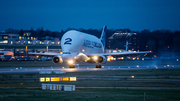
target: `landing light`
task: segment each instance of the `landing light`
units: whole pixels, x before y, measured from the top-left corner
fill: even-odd
[[[73,64],[73,60],[69,60],[68,62],[69,64]]]
[[[96,56],[94,56],[94,59],[97,60],[99,58]]]
[[[123,58],[125,57],[120,57],[121,60],[125,59]]]
[[[110,61],[110,58],[107,58],[107,61]]]

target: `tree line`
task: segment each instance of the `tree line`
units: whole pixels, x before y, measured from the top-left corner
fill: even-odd
[[[151,50],[156,53],[167,52],[180,52],[180,31],[162,30],[157,30],[151,31],[147,29],[145,29],[141,31],[132,31],[129,29],[107,29],[106,34],[106,48],[108,49],[109,47],[107,46],[108,42],[108,38],[114,34],[115,32],[119,32],[120,31],[123,33],[127,32],[130,33],[137,33],[136,37],[138,42],[140,51],[147,50]],[[103,29],[91,29],[93,28],[88,29],[78,28],[80,29],[70,28],[65,29],[67,30],[56,31],[44,30],[43,27],[41,28],[37,28],[39,29],[35,30],[32,28],[29,30],[22,30],[24,29],[18,30],[8,29],[4,32],[9,33],[19,33],[22,37],[24,32],[31,32],[31,36],[36,37],[38,37],[38,39],[41,39],[42,37],[49,36],[62,39],[61,38],[65,32],[69,31],[70,30],[77,30],[86,33],[91,34],[99,38],[100,38],[102,30]],[[119,40],[122,40],[122,38],[117,38],[114,42],[114,43],[118,43]],[[113,44],[118,46],[116,47],[119,48],[118,44]]]

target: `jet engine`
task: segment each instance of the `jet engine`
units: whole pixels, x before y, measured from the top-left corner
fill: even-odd
[[[54,56],[56,57],[52,57],[54,58],[52,59],[54,63],[58,63],[59,64],[63,63],[62,57],[58,56]]]
[[[105,56],[98,56],[96,61],[101,64],[102,64],[106,63],[106,59],[107,60]]]

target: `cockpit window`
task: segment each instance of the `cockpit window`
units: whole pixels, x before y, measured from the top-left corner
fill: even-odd
[[[69,52],[63,52],[63,54],[72,54]]]

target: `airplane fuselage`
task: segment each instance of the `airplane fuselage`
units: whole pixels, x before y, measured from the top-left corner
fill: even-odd
[[[91,35],[81,32],[73,30],[66,32],[63,36],[61,40],[61,45],[63,53],[63,60],[65,60],[74,59],[77,55],[81,53],[85,54],[98,53],[102,53],[104,52],[104,48],[102,43],[99,38],[98,38],[95,36]]]

